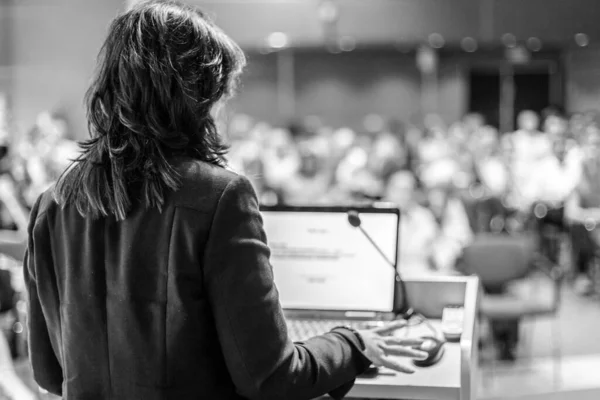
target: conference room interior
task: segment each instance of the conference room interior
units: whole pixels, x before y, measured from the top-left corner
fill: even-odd
[[[469,364],[474,389],[460,399],[600,399],[600,226],[600,24],[600,5],[590,0],[184,0],[199,6],[244,49],[248,62],[234,97],[218,111],[219,130],[230,146],[228,162],[231,169],[250,178],[261,204],[267,209],[285,206],[369,208],[384,204],[399,209],[397,271],[407,281],[455,282],[466,277],[477,277],[473,347],[476,362]],[[0,0],[0,399],[54,399],[36,386],[28,360],[25,295],[22,270],[29,211],[40,194],[51,186],[80,151],[76,143],[89,137],[83,99],[110,21],[136,1],[110,0]]]

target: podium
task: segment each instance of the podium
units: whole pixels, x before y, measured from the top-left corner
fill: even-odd
[[[447,306],[464,306],[464,324],[462,336],[459,342],[445,344],[445,352],[441,360],[433,366],[420,368],[413,374],[379,375],[373,378],[358,378],[355,385],[346,398],[438,400],[476,400],[478,364],[478,338],[479,330],[477,313],[480,296],[479,281],[477,277],[430,277],[405,279],[407,298],[410,305],[415,311],[427,317],[436,329],[440,328],[443,308]],[[419,336],[419,331],[409,333],[410,337]]]

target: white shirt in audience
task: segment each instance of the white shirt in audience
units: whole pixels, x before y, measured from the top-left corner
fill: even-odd
[[[562,203],[575,189],[580,180],[582,171],[582,162],[583,156],[581,152],[577,147],[567,152],[565,159],[561,164],[559,159],[553,155],[545,158],[535,165],[531,172],[533,184],[529,193],[532,199],[552,204]]]
[[[399,245],[399,270],[402,275],[409,277],[422,276],[432,274],[432,269],[430,262],[431,247],[437,235],[437,224],[431,211],[424,207],[416,204],[402,214],[400,222]]]
[[[399,270],[405,276],[415,277],[433,275],[451,275],[456,272],[454,267],[464,248],[472,239],[472,233],[467,215],[461,202],[457,199],[450,199],[440,225],[430,210],[419,205],[414,205],[407,211],[402,214],[400,226],[399,247]]]

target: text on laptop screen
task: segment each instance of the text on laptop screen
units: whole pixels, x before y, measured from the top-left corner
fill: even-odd
[[[262,211],[268,243],[271,250],[271,262],[273,266],[275,282],[279,291],[281,304],[286,309],[393,312],[395,276],[393,269],[363,234],[349,223],[346,212]],[[395,264],[398,239],[398,216],[393,213],[369,213],[360,214],[363,229],[369,234],[391,262]]]

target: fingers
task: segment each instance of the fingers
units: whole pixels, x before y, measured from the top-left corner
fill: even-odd
[[[397,320],[383,326],[375,329],[372,331],[380,335],[385,335],[390,334],[399,329],[403,328],[408,323],[404,320]]]
[[[387,346],[384,346],[383,349],[386,355],[392,355],[412,358],[422,360],[426,359],[428,357],[428,353],[418,350],[413,349],[409,347],[396,345],[391,345]]]
[[[411,374],[415,372],[415,369],[406,366],[394,359],[386,356],[387,357],[382,357],[381,360],[382,365],[388,368],[402,373]]]
[[[395,337],[391,336],[393,337],[388,337],[384,338],[384,343],[388,345],[411,346],[419,346],[423,343],[424,339],[420,338],[401,338]]]

